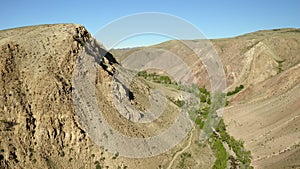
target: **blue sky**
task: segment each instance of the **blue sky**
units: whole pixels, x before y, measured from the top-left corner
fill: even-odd
[[[184,1],[174,0],[121,0],[93,1],[60,1],[56,0],[50,1],[35,1],[31,0],[25,1],[6,0],[1,3],[0,18],[0,30],[4,29],[30,25],[56,23],[77,23],[85,25],[90,32],[94,34],[101,28],[118,18],[136,13],[145,12],[161,12],[171,14],[182,18],[193,24],[202,31],[205,36],[210,39],[215,38],[231,37],[258,30],[265,29],[292,27],[300,28],[300,0],[247,0],[249,1],[237,0],[220,1],[214,0],[189,0]],[[159,42],[167,39],[166,38],[152,37],[148,36],[144,41],[142,37],[133,38],[127,43],[122,44],[124,47],[138,45]]]

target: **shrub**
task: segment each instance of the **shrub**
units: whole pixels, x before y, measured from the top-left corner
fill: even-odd
[[[234,91],[229,91],[227,94],[227,96],[230,96],[235,94],[239,92],[243,89],[244,89],[244,86],[242,85],[238,86],[237,86]]]
[[[179,107],[183,107],[185,103],[185,101],[184,100],[180,100],[178,99],[174,101],[174,104],[178,106]]]
[[[96,169],[101,169],[102,168],[98,162],[96,165]]]

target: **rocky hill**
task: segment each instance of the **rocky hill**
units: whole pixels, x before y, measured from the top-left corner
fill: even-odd
[[[0,168],[93,168],[116,168],[120,169],[131,168],[166,168],[176,163],[176,159],[181,153],[182,148],[192,149],[195,154],[192,161],[197,161],[198,168],[209,168],[213,165],[214,157],[210,148],[206,145],[200,147],[190,143],[198,140],[196,136],[189,136],[169,151],[159,155],[146,158],[132,158],[120,156],[118,152],[112,152],[95,142],[94,135],[89,132],[95,128],[89,128],[88,124],[97,121],[96,117],[85,118],[89,115],[84,112],[82,106],[88,109],[90,103],[86,100],[87,105],[81,105],[79,91],[85,87],[79,83],[88,81],[89,77],[88,69],[96,70],[94,79],[90,79],[96,92],[92,97],[96,97],[97,104],[107,122],[116,130],[131,137],[143,138],[155,135],[170,126],[176,116],[178,106],[168,100],[168,107],[158,120],[151,124],[136,124],[120,115],[116,109],[111,98],[112,82],[116,67],[120,67],[112,55],[104,49],[102,45],[93,38],[83,26],[74,24],[57,24],[33,26],[0,31],[0,68],[1,72],[0,87]],[[146,96],[150,87],[160,87],[169,93],[170,97],[176,97],[176,92],[166,87],[137,78],[133,83],[132,92],[118,84],[120,96],[126,97],[129,92],[134,93],[135,99],[128,97],[137,109],[146,110],[148,101]],[[91,66],[82,64],[82,60],[93,61]]]
[[[112,154],[107,153],[92,142],[87,135],[86,131],[82,127],[75,113],[72,92],[74,89],[72,86],[72,75],[79,53],[83,51],[83,46],[86,42],[94,45],[95,49],[105,50],[90,35],[90,34],[83,26],[71,24],[63,24],[59,25],[48,25],[34,26],[0,31],[0,44],[1,48],[0,53],[1,58],[0,65],[1,74],[0,87],[0,95],[1,99],[0,104],[0,130],[1,136],[0,146],[1,150],[0,159],[0,168],[92,168],[109,166],[113,168],[121,167],[125,167],[122,161],[117,159],[111,159]],[[97,66],[103,70],[103,77],[109,77],[107,69],[113,63],[103,62],[103,64]],[[105,57],[99,52],[97,58],[106,61],[110,59]]]

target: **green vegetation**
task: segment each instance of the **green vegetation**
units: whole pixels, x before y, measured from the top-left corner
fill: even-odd
[[[96,169],[101,169],[101,168],[100,164],[96,164]]]
[[[229,91],[227,94],[227,96],[230,96],[235,94],[239,92],[243,89],[244,89],[244,86],[242,85],[238,86],[237,86],[234,91]]]
[[[173,84],[177,85],[177,83],[171,80],[169,76],[163,76],[159,75],[154,72],[155,73],[148,73],[145,71],[141,71],[139,72],[138,72],[137,76],[142,77],[145,79],[150,80],[148,81],[152,81],[156,83],[167,84]]]
[[[215,154],[216,158],[213,168],[216,169],[224,169],[227,167],[227,163],[234,161],[236,165],[240,168],[254,168],[250,165],[251,161],[251,155],[250,151],[245,150],[244,146],[242,141],[235,140],[234,138],[227,133],[225,124],[222,118],[218,117],[217,110],[222,107],[228,105],[228,101],[226,100],[226,96],[230,96],[236,94],[245,88],[241,85],[237,86],[234,90],[227,93],[218,92],[212,93],[207,90],[205,86],[199,87],[197,85],[187,86],[183,86],[178,84],[174,82],[167,76],[161,76],[154,73],[149,74],[145,71],[138,72],[138,76],[157,83],[168,84],[173,84],[178,85],[179,89],[183,91],[194,93],[199,98],[201,103],[201,107],[197,110],[189,110],[190,117],[200,129],[204,130],[208,133],[212,132],[213,134],[210,135],[210,144]],[[185,159],[192,156],[186,153],[182,153],[179,165],[180,168],[185,168]],[[171,101],[179,107],[183,107],[185,104],[184,100],[175,99],[169,98],[170,102]],[[236,160],[234,156],[229,156],[223,144],[227,144],[230,149],[236,154]]]
[[[280,31],[282,29],[272,29],[272,31]]]
[[[215,139],[212,145],[213,150],[215,151],[216,159],[215,163],[213,167],[213,169],[225,169],[227,165],[228,156],[226,150],[223,145],[223,143],[219,140]]]
[[[281,73],[283,70],[282,66],[283,68],[283,65],[282,65],[285,60],[281,60],[283,61],[276,61],[278,64],[278,68],[277,66],[278,71],[277,74]]]
[[[208,132],[214,132],[210,137],[210,144],[215,154],[216,158],[215,163],[213,167],[215,169],[226,169],[228,161],[236,161],[236,164],[241,168],[254,168],[250,166],[251,160],[251,155],[250,151],[245,150],[244,146],[242,141],[235,140],[234,138],[227,133],[225,124],[222,118],[218,117],[216,111],[220,108],[228,104],[228,101],[226,100],[226,96],[232,95],[237,93],[245,87],[242,85],[236,87],[234,91],[228,92],[227,94],[219,92],[212,94],[204,87],[199,88],[199,100],[205,105],[196,112],[197,116],[195,119],[195,123],[199,128]],[[228,155],[225,148],[224,149],[224,144],[227,144],[230,149],[236,154],[236,159],[232,159],[233,157]],[[204,124],[208,123],[211,125],[205,126]],[[214,130],[211,128],[215,128]]]
[[[216,130],[220,135],[222,142],[226,142],[229,147],[233,150],[237,157],[237,159],[240,163],[242,167],[248,168],[252,168],[254,167],[250,166],[251,160],[252,159],[250,151],[245,150],[244,145],[243,147],[244,142],[239,140],[239,141],[234,139],[234,138],[227,133],[225,124],[223,120],[224,119],[221,119],[218,126]]]
[[[218,169],[222,169],[226,168],[227,161],[231,161],[233,160],[238,162],[237,164],[242,168],[249,169],[253,168],[250,164],[252,159],[250,151],[245,150],[243,141],[240,141],[236,140],[231,136],[227,133],[225,125],[223,119],[221,119],[215,133],[211,136],[212,142],[212,148],[214,151],[216,156],[216,160],[213,168]],[[229,157],[223,145],[225,142],[229,147],[236,155],[236,159],[229,159]]]
[[[85,46],[85,42],[83,41],[80,42],[81,46],[85,47],[83,46]]]
[[[210,96],[211,98],[210,93],[205,87],[204,85],[203,87],[199,88],[199,96],[200,102],[205,103],[206,101],[209,105],[211,101],[210,100]]]
[[[183,107],[185,105],[185,101],[184,100],[180,100],[178,99],[172,102],[179,107]]]
[[[201,129],[203,129],[205,121],[207,120],[209,114],[210,108],[209,106],[206,106],[202,108],[197,111],[197,116],[194,121],[196,125],[199,125],[197,126]]]
[[[195,121],[196,125],[198,125],[200,129],[202,129],[204,125],[204,120],[203,122],[202,118],[198,117],[196,117]]]

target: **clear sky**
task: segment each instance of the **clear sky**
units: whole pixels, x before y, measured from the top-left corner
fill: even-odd
[[[258,30],[265,29],[292,27],[300,28],[300,0],[204,0],[119,0],[94,1],[60,0],[45,1],[37,0],[20,1],[12,0],[6,0],[1,2],[0,19],[0,30],[4,29],[30,25],[56,23],[76,23],[83,24],[93,34],[112,21],[124,16],[142,12],[159,12],[168,13],[182,18],[193,24],[200,29],[207,38],[216,38],[231,37]],[[134,41],[141,43],[141,38],[137,38],[129,43],[134,46]],[[151,39],[158,42],[164,38],[148,38],[145,39]]]

